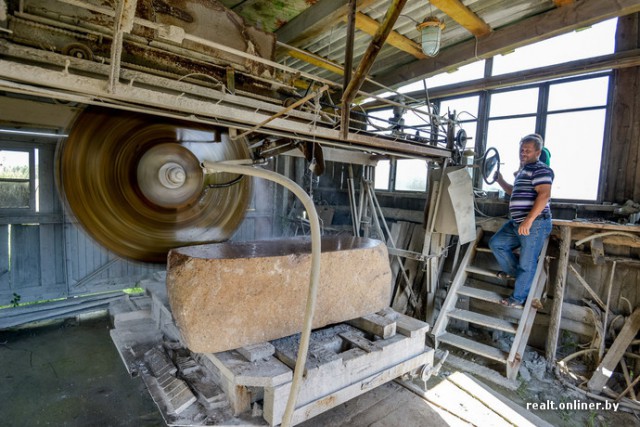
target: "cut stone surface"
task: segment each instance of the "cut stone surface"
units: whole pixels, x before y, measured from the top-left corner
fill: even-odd
[[[188,347],[195,352],[202,353],[226,351],[291,335],[301,331],[308,293],[311,262],[309,238],[293,238],[285,240],[212,244],[173,249],[168,256],[167,288],[170,306],[177,324]],[[389,306],[391,291],[391,275],[386,246],[378,240],[349,237],[329,237],[322,240],[321,269],[313,327],[317,328],[374,313]]]

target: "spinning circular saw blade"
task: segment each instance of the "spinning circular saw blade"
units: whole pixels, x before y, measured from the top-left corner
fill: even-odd
[[[122,257],[146,262],[165,262],[167,252],[174,247],[228,240],[241,223],[250,199],[252,179],[231,174],[204,176],[200,164],[203,160],[218,161],[249,158],[249,151],[245,144],[231,142],[227,134],[219,129],[182,121],[129,112],[90,107],[83,111],[75,122],[66,140],[57,149],[57,185],[67,204],[85,231],[102,245]]]

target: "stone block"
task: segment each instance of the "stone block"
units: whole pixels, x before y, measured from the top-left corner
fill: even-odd
[[[309,238],[294,238],[285,240],[212,244],[173,249],[168,256],[167,291],[172,312],[186,344],[192,351],[202,353],[226,351],[291,335],[301,331],[307,299],[311,261]],[[319,287],[313,327],[318,328],[356,318],[379,311],[389,306],[391,290],[391,276],[386,246],[382,242],[372,239],[348,237],[323,238]]]

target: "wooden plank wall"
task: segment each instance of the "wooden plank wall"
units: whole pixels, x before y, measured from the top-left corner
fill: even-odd
[[[604,192],[604,201],[623,203],[629,200],[640,201],[640,169],[638,165],[640,161],[640,97],[638,93],[640,89],[640,66],[615,70],[614,75],[615,83],[610,147],[609,152],[604,158],[607,164]],[[616,52],[640,48],[640,14],[636,14],[620,17],[616,37]]]
[[[64,245],[66,256],[66,281],[68,285],[70,296],[98,292],[121,289],[135,286],[136,282],[158,271],[164,271],[166,267],[162,264],[153,264],[129,261],[118,257],[95,242],[76,224],[69,222],[64,225],[65,233]]]
[[[19,143],[21,148],[28,147],[38,151],[38,208],[22,214],[0,212],[0,306],[11,304],[14,293],[20,296],[21,303],[120,289],[132,286],[139,280],[165,268],[164,265],[138,263],[122,260],[93,242],[84,232],[63,215],[63,209],[55,185],[54,171],[55,157],[55,143],[27,141]],[[16,141],[6,144],[9,149],[16,146]]]
[[[623,313],[628,316],[635,307],[640,307],[640,267],[639,263],[631,263],[618,262],[614,276],[610,301],[610,308],[613,313]],[[596,265],[587,257],[582,257],[577,261],[570,258],[570,263],[580,274],[593,289],[602,301],[606,303],[608,292],[608,284],[612,266],[612,262],[608,261],[601,265]],[[591,300],[593,299],[586,290],[578,281],[574,274],[568,271],[565,297],[565,301],[581,305],[583,299]]]

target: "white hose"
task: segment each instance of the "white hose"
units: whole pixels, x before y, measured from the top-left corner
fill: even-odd
[[[204,161],[202,165],[206,173],[230,173],[248,175],[272,181],[285,187],[300,199],[309,216],[311,235],[311,264],[310,281],[303,325],[297,359],[294,371],[293,380],[281,426],[286,427],[290,426],[306,362],[317,296],[317,286],[319,281],[321,246],[319,218],[313,201],[301,187],[293,181],[275,172],[246,165],[239,165],[237,160],[233,163]]]
[[[589,236],[580,240],[575,243],[575,246],[579,246],[589,241],[599,238],[615,235],[624,236],[629,237],[637,241],[639,236],[627,232],[617,231],[608,231],[610,232],[605,232]]]

